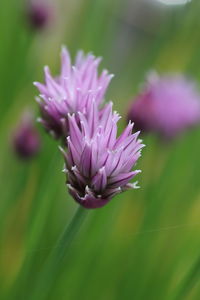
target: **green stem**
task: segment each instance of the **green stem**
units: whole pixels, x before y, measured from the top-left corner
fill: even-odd
[[[79,206],[76,212],[69,225],[67,225],[60,237],[57,243],[57,248],[56,246],[55,250],[57,254],[56,256],[58,261],[57,262],[61,261],[64,257],[66,253],[66,249],[69,247],[80,227],[88,211],[84,208],[80,206]]]
[[[200,272],[200,258],[199,256],[196,262],[193,266],[189,273],[188,273],[186,277],[183,281],[179,291],[178,290],[178,294],[175,296],[175,300],[180,300],[186,297],[195,285],[199,280]]]
[[[35,289],[31,295],[30,299],[45,299],[48,295],[48,294],[58,275],[59,270],[62,269],[62,264],[68,252],[70,246],[80,228],[82,223],[86,216],[88,211],[82,207],[79,206],[74,216],[68,226],[64,230],[58,240],[55,247],[50,254],[44,266],[43,270],[41,270],[39,278],[37,280]]]

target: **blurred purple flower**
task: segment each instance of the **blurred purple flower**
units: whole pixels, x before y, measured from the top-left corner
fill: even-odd
[[[25,113],[23,117],[21,122],[15,131],[13,137],[13,147],[16,153],[19,157],[23,159],[27,159],[32,157],[36,155],[39,152],[41,144],[40,141],[40,137],[38,132],[34,125],[33,119],[31,115],[27,113]]]
[[[48,3],[46,1],[42,0],[41,1],[37,0],[33,0],[28,2],[26,10],[26,16],[31,27],[38,30],[41,29],[43,29],[49,22],[52,16],[52,10]]]
[[[129,123],[123,133],[117,139],[117,123],[120,118],[116,112],[112,113],[112,103],[107,104],[101,111],[98,111],[97,103],[94,101],[91,106],[88,118],[85,117],[83,113],[79,113],[80,127],[77,123],[75,115],[69,115],[69,135],[67,139],[68,149],[66,152],[61,148],[65,158],[66,166],[65,171],[68,177],[67,184],[69,191],[76,201],[86,208],[96,208],[104,206],[111,198],[125,190],[131,188],[137,188],[136,183],[132,184],[128,182],[138,174],[140,170],[130,171],[140,156],[141,148],[144,146],[138,138],[139,132],[132,134],[133,124]]]
[[[134,122],[137,129],[145,131],[150,131],[158,133],[162,138],[169,139],[174,137],[189,127],[196,124],[200,121],[200,96],[194,83],[181,75],[164,76],[160,77],[155,73],[151,72],[146,84],[143,89],[143,90],[136,98],[132,104],[128,112],[128,119]]]
[[[78,52],[76,58],[74,67],[71,63],[69,52],[63,47],[62,51],[61,72],[59,76],[55,78],[52,77],[47,66],[44,68],[45,76],[45,85],[35,81],[34,85],[40,90],[40,97],[36,99],[40,105],[42,118],[40,120],[44,127],[48,131],[56,138],[68,135],[68,119],[67,117],[69,113],[75,113],[77,119],[79,111],[85,114],[90,110],[91,104],[94,98],[98,106],[103,102],[105,93],[111,79],[113,75],[108,74],[107,70],[104,70],[99,77],[98,74],[98,66],[102,58],[97,58],[90,53],[86,55],[81,51]]]

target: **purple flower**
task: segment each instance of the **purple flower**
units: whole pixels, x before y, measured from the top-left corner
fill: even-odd
[[[38,30],[41,29],[42,29],[47,25],[49,21],[52,16],[52,11],[49,5],[43,0],[42,1],[36,0],[33,1],[33,0],[28,3],[26,11],[26,16],[31,27]]]
[[[21,122],[15,131],[14,135],[13,136],[13,146],[16,153],[19,157],[23,159],[27,159],[32,157],[36,155],[39,152],[41,144],[40,143],[40,137],[38,132],[34,125],[33,120],[31,115],[26,113],[23,117],[22,121]]]
[[[136,188],[136,184],[129,183],[131,179],[135,177],[141,170],[130,171],[140,156],[141,148],[144,146],[138,138],[139,132],[132,134],[133,124],[129,123],[123,133],[117,139],[117,123],[120,118],[116,112],[112,113],[112,103],[107,104],[101,111],[98,111],[97,102],[93,101],[90,109],[90,113],[87,118],[83,113],[79,112],[80,126],[77,122],[75,115],[69,115],[69,135],[67,139],[68,148],[66,152],[62,149],[67,167],[63,170],[67,173],[67,185],[70,193],[76,201],[86,208],[96,208],[101,207],[107,203],[111,198],[125,190],[131,188]]]
[[[78,119],[78,112],[85,114],[90,110],[91,104],[94,98],[98,106],[103,102],[105,93],[111,79],[113,75],[109,75],[105,69],[98,77],[98,66],[102,58],[97,58],[90,53],[86,55],[81,51],[79,51],[76,57],[74,67],[71,63],[69,54],[66,48],[62,48],[62,52],[61,71],[59,76],[54,78],[51,75],[48,67],[44,67],[45,77],[45,85],[38,82],[34,83],[40,92],[40,97],[37,99],[40,105],[42,118],[40,120],[44,127],[56,138],[68,136],[68,114],[75,113]]]
[[[136,128],[146,131],[150,131],[158,133],[163,138],[167,139],[172,138],[186,129],[191,126],[194,125],[200,121],[200,96],[194,83],[191,81],[180,75],[176,75],[159,77],[156,73],[151,73],[143,90],[131,105],[128,114],[128,120],[132,120],[135,124]]]

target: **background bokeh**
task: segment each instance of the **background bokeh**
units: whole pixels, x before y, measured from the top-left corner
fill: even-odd
[[[39,116],[38,108],[34,98],[37,92],[31,83],[36,80],[43,81],[43,65],[49,65],[54,74],[58,73],[60,60],[59,56],[61,45],[66,44],[73,57],[77,50],[92,51],[95,55],[104,57],[101,65],[116,75],[111,83],[106,99],[114,102],[115,109],[124,117],[120,122],[121,130],[125,127],[127,109],[130,101],[138,92],[147,72],[153,68],[162,73],[169,72],[183,72],[193,77],[199,85],[200,73],[200,35],[199,0],[194,0],[185,5],[167,5],[155,0],[73,0],[45,1],[52,13],[46,28],[36,29],[31,27],[26,16],[27,1],[1,0],[0,6],[0,178],[0,299],[31,299],[37,277],[49,252],[54,246],[58,236],[73,215],[77,205],[68,194],[65,184],[65,176],[61,171],[63,167],[63,160],[58,149],[58,143],[45,133],[39,124],[37,125],[42,137],[42,148],[38,156],[28,161],[18,160],[12,148],[12,135],[25,109],[32,109]],[[138,299],[158,300],[179,299],[200,299],[200,166],[200,128],[196,127],[171,143],[163,143],[152,135],[144,136],[145,149],[137,167],[142,169],[142,173],[138,177],[141,188],[121,194],[103,208],[89,212],[88,216],[72,246],[46,299],[54,300],[79,299],[87,300]]]

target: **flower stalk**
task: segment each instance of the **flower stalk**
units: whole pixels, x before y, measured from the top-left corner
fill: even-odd
[[[87,214],[88,210],[80,206],[79,206],[74,216],[69,224],[64,230],[58,239],[56,245],[48,257],[46,262],[43,268],[40,273],[40,275],[37,279],[36,285],[34,290],[30,298],[31,299],[36,299],[40,298],[42,299],[46,299],[52,286],[53,286],[58,274],[62,267],[62,264],[67,254],[71,244],[75,238]]]

